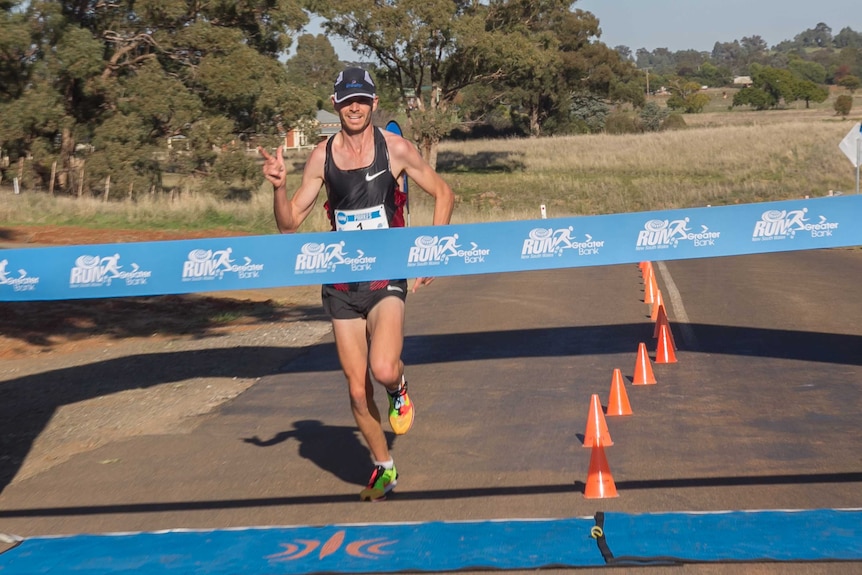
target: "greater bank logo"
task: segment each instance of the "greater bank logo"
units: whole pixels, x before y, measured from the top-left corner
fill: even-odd
[[[810,237],[817,238],[832,236],[832,232],[838,229],[839,225],[837,222],[829,222],[826,217],[820,215],[818,222],[812,224],[807,216],[807,207],[800,210],[770,210],[763,213],[760,220],[755,224],[751,241],[763,241],[792,239],[796,237],[797,231],[806,234],[810,233]]]
[[[232,257],[232,248],[228,247],[222,250],[212,250],[196,249],[189,252],[187,260],[183,263],[182,272],[182,282],[222,280],[226,274],[235,274],[238,279],[251,279],[259,277],[264,268],[263,264],[254,264],[249,257],[243,255],[243,262],[238,265]]]
[[[639,232],[636,246],[636,250],[652,250],[674,248],[678,247],[681,242],[690,242],[693,247],[701,248],[715,245],[716,241],[720,239],[721,232],[711,231],[704,225],[700,226],[700,231],[694,231],[695,228],[690,227],[690,217],[676,220],[661,220],[657,219],[646,221],[644,229]]]
[[[70,272],[70,288],[95,287],[102,287],[111,286],[114,280],[122,281],[127,286],[145,285],[152,274],[152,271],[143,270],[135,263],[130,263],[130,269],[126,269],[119,263],[121,258],[119,252],[109,256],[89,255],[82,255],[75,259],[75,265]]]
[[[581,256],[599,255],[599,251],[604,245],[604,240],[594,240],[590,234],[584,234],[584,241],[577,241],[573,233],[574,227],[556,229],[552,228],[536,228],[530,231],[528,237],[523,243],[521,257],[523,259],[542,258],[560,256],[568,250]]]
[[[310,242],[303,245],[295,260],[295,273],[301,274],[333,272],[340,266],[348,268],[352,271],[371,271],[376,261],[376,256],[368,256],[361,250],[356,249],[356,255],[351,255],[345,248],[347,242],[342,241],[330,244]]]
[[[462,261],[466,264],[475,264],[485,262],[484,257],[490,254],[491,249],[481,249],[475,242],[470,242],[470,247],[465,250],[459,242],[459,234],[454,234],[450,236],[418,236],[409,250],[407,267],[435,266],[448,264],[451,258]]]
[[[15,291],[34,291],[39,282],[39,277],[29,277],[26,269],[18,269],[18,277],[11,277],[6,269],[9,264],[7,258],[0,261],[0,285],[10,286]]]

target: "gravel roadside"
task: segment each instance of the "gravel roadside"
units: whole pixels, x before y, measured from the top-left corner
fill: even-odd
[[[304,348],[318,342],[332,330],[320,306],[319,286],[298,287],[174,296],[57,302],[0,302],[0,452],[0,491],[8,484],[26,480],[77,455],[115,441],[139,435],[189,433],[222,404],[238,396],[264,376],[275,372]],[[180,239],[180,234],[139,231],[90,230],[83,228],[41,226],[24,228],[0,228],[5,247]]]

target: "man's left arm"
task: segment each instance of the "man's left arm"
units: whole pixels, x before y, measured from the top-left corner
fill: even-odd
[[[399,172],[403,171],[427,193],[434,198],[434,203],[433,225],[449,225],[454,205],[454,194],[450,187],[421,156],[416,147],[405,139],[397,137],[390,148],[390,155],[399,161],[394,165],[402,167]],[[434,277],[422,277],[415,280],[412,290],[414,294],[419,287],[430,284]]]
[[[433,219],[433,225],[449,225],[454,205],[454,194],[450,187],[436,171],[423,159],[414,145],[405,139],[398,137],[395,149],[389,151],[395,153],[403,169],[412,180],[435,200]]]

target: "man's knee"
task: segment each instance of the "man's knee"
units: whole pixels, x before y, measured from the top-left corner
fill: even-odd
[[[401,375],[401,361],[398,359],[394,360],[388,359],[381,359],[371,361],[371,371],[375,380],[386,386],[397,383]]]

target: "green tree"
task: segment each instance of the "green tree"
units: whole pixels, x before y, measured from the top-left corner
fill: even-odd
[[[852,108],[853,103],[853,99],[850,95],[842,94],[837,97],[833,105],[836,114],[841,115],[844,119],[849,115]]]
[[[4,4],[4,9],[0,14],[0,104],[19,97],[27,85],[32,67],[33,48],[31,42],[30,24],[22,11],[18,10],[12,11],[16,3]]]
[[[314,0],[310,5],[311,9],[325,18],[324,27],[329,34],[345,38],[356,53],[373,59],[378,66],[376,80],[393,85],[399,101],[408,113],[408,128],[419,143],[423,155],[432,165],[436,164],[437,146],[442,135],[455,127],[455,123],[445,123],[452,117],[453,103],[462,89],[472,84],[485,82],[500,71],[491,69],[486,64],[488,55],[497,53],[499,47],[485,29],[486,6],[468,0],[408,0],[400,2],[382,2],[375,0]]]
[[[319,109],[325,108],[332,112],[331,97],[334,81],[338,73],[343,66],[328,38],[323,34],[314,35],[305,33],[298,38],[295,54],[286,63],[288,81],[293,85],[304,87],[316,96],[318,101],[317,105]]]
[[[492,4],[489,20],[494,29],[505,35],[508,52],[497,64],[505,73],[497,84],[505,94],[505,98],[525,111],[529,122],[531,137],[541,135],[547,122],[552,119],[556,131],[566,131],[571,122],[570,113],[573,98],[594,97],[609,101],[629,101],[640,105],[643,100],[643,88],[632,62],[620,58],[619,53],[596,41],[600,32],[598,21],[593,14],[579,10],[570,11],[568,2],[538,2],[525,0],[520,2],[501,2]]]
[[[392,85],[408,116],[408,125],[424,156],[434,166],[439,139],[458,124],[461,107],[458,103],[467,87],[482,84],[494,86],[495,91],[488,100],[486,110],[494,109],[502,102],[523,111],[530,123],[530,133],[538,135],[544,122],[554,115],[568,115],[568,103],[574,92],[599,90],[609,97],[620,81],[618,74],[622,61],[616,52],[593,40],[598,32],[597,21],[591,13],[570,9],[572,2],[557,0],[493,0],[486,3],[473,0],[408,0],[400,2],[380,2],[376,0],[316,0],[311,8],[326,18],[325,28],[332,34],[347,38],[354,51],[377,60],[379,79]],[[634,81],[636,73],[628,62],[630,81]],[[470,102],[466,107],[475,113],[477,106]]]
[[[696,82],[686,81],[682,79],[678,79],[670,83],[669,89],[671,96],[667,102],[667,107],[673,110],[681,110],[686,113],[701,113],[710,100],[709,96],[701,91],[701,85]]]
[[[840,50],[844,48],[862,48],[862,34],[853,30],[849,27],[844,27],[838,34],[834,36],[833,40],[835,48]]]
[[[803,80],[797,83],[794,96],[796,100],[805,100],[806,108],[810,108],[810,104],[812,101],[818,103],[823,102],[829,97],[829,92],[827,88],[808,80]]]
[[[768,96],[765,101],[768,107],[777,107],[781,100],[788,102],[794,101],[797,97],[799,80],[795,77],[791,71],[784,69],[780,69],[754,64],[752,67],[752,78],[753,84],[752,88],[765,92]],[[761,99],[759,99],[760,104],[765,102]]]
[[[827,72],[824,66],[816,62],[808,61],[798,58],[792,58],[788,65],[789,70],[798,78],[802,80],[807,80],[818,84],[822,84],[826,82]]]
[[[749,87],[745,87],[737,92],[734,96],[732,102],[733,107],[748,105],[757,110],[765,110],[774,106],[776,103],[771,94],[759,88]]]
[[[852,94],[858,89],[862,86],[862,81],[859,77],[852,75],[846,75],[838,81],[838,85],[845,88]]]
[[[664,120],[670,115],[670,110],[660,106],[655,102],[650,101],[644,106],[639,115],[641,125],[646,132],[656,132],[661,130]]]
[[[831,48],[833,42],[832,31],[829,26],[822,22],[817,24],[814,28],[806,30],[796,36],[794,41],[804,47],[809,48],[815,47],[820,48]]]
[[[182,0],[141,0],[132,4],[97,1],[23,1],[13,15],[6,14],[4,25],[15,32],[8,41],[4,32],[0,48],[10,54],[0,73],[15,73],[16,82],[10,82],[5,103],[0,97],[0,113],[5,119],[15,112],[28,112],[0,128],[0,139],[19,156],[33,155],[37,177],[46,181],[53,161],[60,163],[60,188],[69,192],[112,175],[111,186],[126,177],[133,186],[139,179],[159,183],[150,160],[155,150],[164,149],[165,137],[186,134],[192,142],[189,164],[201,175],[211,170],[214,150],[250,132],[276,132],[281,122],[313,108],[313,97],[288,83],[284,68],[275,58],[291,44],[291,31],[298,30],[308,19],[297,0],[269,0],[264,6],[251,3],[189,3]],[[82,143],[91,143],[95,149],[85,171],[75,149]],[[19,12],[27,23],[29,36],[25,52],[20,27],[11,26]],[[115,152],[128,156],[128,162],[111,157]],[[85,173],[86,182],[75,181]]]
[[[586,133],[598,133],[605,130],[605,124],[610,112],[610,106],[603,100],[597,97],[588,95],[577,95],[572,98],[570,105],[570,115],[576,126],[581,129],[575,130]]]
[[[714,65],[709,62],[705,62],[693,77],[697,81],[702,84],[712,87],[716,87],[727,86],[731,84],[732,80],[731,74],[729,69],[725,67],[719,67]]]

